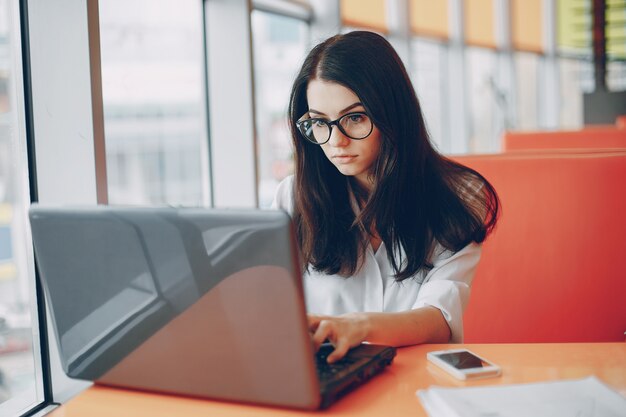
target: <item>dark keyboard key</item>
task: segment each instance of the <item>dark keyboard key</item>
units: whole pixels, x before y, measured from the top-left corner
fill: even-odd
[[[345,356],[337,362],[330,364],[327,362],[327,358],[333,350],[333,346],[322,346],[316,355],[317,372],[320,379],[322,381],[334,378],[341,373],[352,366],[356,361],[348,356]]]

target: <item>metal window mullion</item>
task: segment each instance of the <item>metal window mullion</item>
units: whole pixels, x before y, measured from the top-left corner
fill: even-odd
[[[494,151],[501,151],[501,138],[505,130],[515,128],[517,117],[517,105],[516,72],[514,62],[514,55],[511,30],[512,24],[511,19],[510,2],[507,0],[494,0],[494,23],[497,49],[496,54],[497,76],[496,78],[498,91],[494,91],[494,94],[502,93],[501,99],[505,100],[504,104],[495,102],[498,98],[494,99],[497,111],[495,114],[501,113],[502,117],[500,121],[495,117],[492,122],[493,129],[496,136],[492,138],[492,143],[490,143],[490,149]],[[503,129],[498,132],[498,128]]]
[[[208,68],[208,89],[210,118],[211,158],[213,200],[216,207],[258,207],[258,187],[257,182],[253,77],[253,69],[251,45],[251,10],[247,0],[232,0],[226,1],[206,0]]]
[[[471,107],[469,101],[469,76],[466,71],[464,23],[464,13],[463,0],[448,0],[449,10],[450,41],[449,42],[447,63],[449,84],[448,109],[450,132],[450,153],[455,154],[467,153],[469,149],[469,142],[471,135]]]
[[[89,0],[86,2],[87,8],[87,16],[90,72],[91,104],[93,131],[94,161],[96,184],[96,197],[98,204],[108,204],[108,189],[107,180],[106,157],[105,133],[101,65],[100,36],[99,13],[99,0]]]
[[[203,205],[213,208],[215,204],[213,196],[214,182],[212,168],[212,152],[210,130],[211,129],[210,116],[209,81],[209,58],[208,39],[209,33],[207,12],[208,14],[207,0],[198,0],[202,2],[202,33],[203,37],[202,41],[203,55],[202,63],[203,75],[203,84],[204,126],[205,132],[204,155],[202,155],[203,162],[201,165],[201,183],[203,187],[202,196],[202,201]]]
[[[21,75],[22,95],[23,102],[21,104],[18,96],[16,112],[22,114],[18,109],[23,108],[23,118],[20,124],[23,128],[25,143],[25,151],[27,171],[26,175],[28,184],[30,201],[35,203],[38,199],[37,192],[35,157],[35,147],[33,131],[32,93],[29,35],[28,4],[26,0],[14,1],[19,10],[19,19],[15,19],[19,24],[19,29],[20,48],[16,50],[21,62],[17,63],[16,68],[21,65],[21,74],[15,74],[18,81]],[[41,402],[28,412],[33,413],[49,408],[53,401],[50,360],[48,345],[48,331],[44,298],[43,292],[37,275],[34,256],[32,249],[32,243],[28,237],[31,234],[27,232],[22,234],[28,242],[29,248],[28,259],[24,263],[27,268],[27,276],[33,285],[31,285],[30,300],[35,302],[34,307],[31,303],[31,314],[32,320],[31,324],[36,330],[38,336],[33,341],[33,358],[35,365],[36,387],[38,384],[37,378],[41,376],[42,391],[43,397]]]
[[[542,128],[558,128],[560,125],[560,83],[559,64],[557,46],[557,11],[556,0],[545,0],[542,2],[543,8],[543,17],[542,21],[544,54],[540,59],[537,92],[538,101],[537,106],[539,114],[539,126]]]

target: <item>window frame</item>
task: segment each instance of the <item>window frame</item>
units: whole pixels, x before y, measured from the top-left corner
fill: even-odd
[[[23,412],[21,416],[28,416],[49,413],[55,406],[53,401],[48,342],[48,333],[45,302],[36,262],[26,213],[29,203],[37,202],[38,196],[33,129],[32,94],[28,6],[27,0],[7,0],[12,15],[9,19],[14,23],[9,25],[15,56],[13,63],[16,95],[14,106],[17,123],[16,136],[12,139],[21,158],[20,164],[23,171],[18,173],[23,181],[21,185],[29,188],[22,190],[24,202],[15,207],[19,210],[24,210],[25,227],[24,242],[27,248],[26,259],[27,264],[23,265],[25,278],[30,281],[29,300],[31,315],[32,352],[34,365],[35,391],[42,397]]]

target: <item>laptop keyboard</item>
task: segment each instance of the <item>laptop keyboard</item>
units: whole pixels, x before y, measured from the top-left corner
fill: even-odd
[[[327,361],[327,357],[333,350],[332,346],[327,347],[323,346],[316,354],[316,364],[318,376],[321,382],[334,379],[339,376],[341,372],[350,368],[357,360],[348,356],[345,356],[337,362],[330,364]]]
[[[320,408],[326,408],[340,396],[362,383],[380,371],[392,361],[396,353],[395,348],[373,345],[361,345],[350,350],[344,358],[332,364],[327,364],[327,357],[335,349],[329,344],[323,344],[315,355],[318,377],[320,384],[321,401]]]

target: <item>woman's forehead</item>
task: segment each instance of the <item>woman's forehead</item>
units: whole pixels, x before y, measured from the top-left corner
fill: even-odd
[[[308,83],[307,90],[307,99],[310,110],[315,110],[323,113],[329,116],[337,115],[350,106],[361,101],[353,91],[346,87],[335,82],[317,79],[313,79]]]

